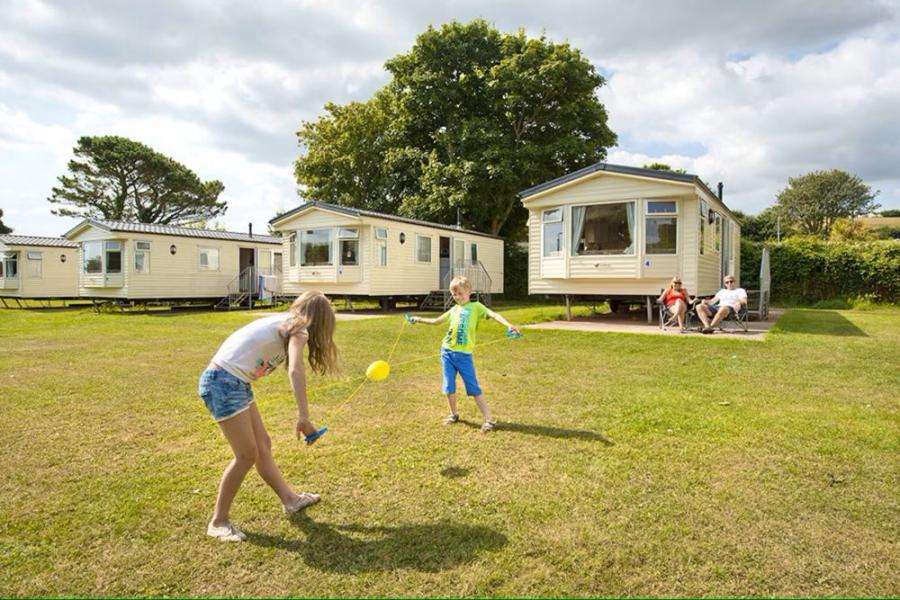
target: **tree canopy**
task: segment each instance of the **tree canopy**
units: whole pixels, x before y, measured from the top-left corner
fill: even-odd
[[[662,171],[666,171],[675,173],[686,174],[687,172],[685,169],[681,168],[676,169],[665,163],[657,162],[650,163],[644,164],[642,168]]]
[[[327,114],[316,121],[304,123],[296,135],[306,151],[295,163],[295,175],[308,198],[442,222],[454,222],[459,207],[465,226],[496,234],[522,236],[527,215],[516,195],[524,189],[603,159],[617,138],[607,125],[607,113],[595,94],[605,81],[581,52],[565,43],[555,44],[544,38],[528,38],[522,30],[512,35],[499,32],[481,19],[465,24],[453,22],[436,29],[431,27],[418,36],[412,50],[387,61],[385,66],[393,79],[368,101],[326,106]]]
[[[50,212],[57,215],[165,224],[182,223],[210,219],[224,213],[227,208],[226,203],[217,199],[225,188],[219,180],[203,181],[192,171],[180,163],[138,142],[119,136],[80,137],[74,150],[75,158],[68,163],[68,173],[59,177],[59,187],[54,187],[48,201],[60,206]]]
[[[3,214],[4,214],[2,209],[0,209],[0,234],[8,234],[13,232],[13,229],[5,225],[2,220]]]
[[[789,180],[789,185],[779,194],[775,207],[777,211],[785,217],[786,221],[797,228],[802,233],[813,235],[828,236],[834,223],[837,219],[864,215],[876,211],[880,206],[873,200],[879,192],[875,192],[858,177],[841,170],[834,169],[829,171],[815,171]]]

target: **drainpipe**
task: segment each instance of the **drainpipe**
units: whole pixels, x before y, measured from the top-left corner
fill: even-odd
[[[719,181],[717,186],[718,196],[718,200],[723,203],[723,182]]]
[[[253,236],[253,229],[252,222],[248,224],[249,233],[249,237],[252,238]],[[721,197],[721,192],[720,194],[720,199]]]

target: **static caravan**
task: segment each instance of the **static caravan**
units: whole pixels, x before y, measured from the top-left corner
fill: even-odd
[[[286,293],[296,294],[313,288],[329,295],[377,298],[386,308],[398,299],[430,299],[438,308],[448,300],[447,288],[454,275],[466,275],[484,301],[490,302],[490,294],[503,293],[503,238],[456,227],[319,202],[307,202],[269,222],[273,228],[283,234],[285,262],[283,286]]]
[[[123,301],[162,301],[209,300],[224,301],[229,298],[243,302],[259,290],[258,275],[267,276],[277,283],[281,266],[281,239],[277,237],[163,225],[86,219],[65,234],[66,238],[77,243],[80,249],[79,268],[79,292],[82,297]]]
[[[9,235],[0,235],[0,298],[29,299],[72,299],[79,297],[78,282],[78,245],[68,240],[61,238]]]
[[[720,288],[723,275],[729,273],[740,278],[740,223],[721,200],[721,185],[717,196],[696,175],[598,163],[526,190],[518,195],[529,212],[529,294],[565,295],[567,301],[582,296],[609,300],[613,306],[620,302],[647,302],[667,286],[673,276],[679,276],[691,294],[713,294]]]

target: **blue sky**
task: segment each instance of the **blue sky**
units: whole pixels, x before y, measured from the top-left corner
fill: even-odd
[[[300,123],[320,117],[324,103],[366,99],[388,81],[384,61],[408,50],[426,26],[483,17],[503,31],[524,31],[578,47],[608,81],[599,93],[620,143],[609,151],[609,162],[632,165],[661,160],[712,182],[724,181],[728,206],[753,213],[770,205],[790,177],[821,169],[841,168],[858,175],[879,192],[882,207],[900,209],[900,2],[887,0],[726,2],[709,0],[611,2],[603,1],[512,2],[316,1],[219,2],[214,0],[139,2],[0,0],[0,203],[6,223],[22,234],[59,235],[71,227],[72,220],[52,216],[47,198],[81,135],[117,134],[139,140],[189,166],[204,179],[222,179],[230,211],[220,220],[232,230],[263,229],[270,216],[299,203],[291,166],[299,152],[294,134]]]

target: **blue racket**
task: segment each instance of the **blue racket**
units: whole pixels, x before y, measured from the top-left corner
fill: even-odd
[[[307,445],[312,443],[328,431],[328,427],[323,427],[323,428],[311,434],[304,436],[304,440]]]
[[[416,322],[407,312],[404,316],[409,324],[415,324]]]
[[[522,337],[522,336],[521,332],[515,332],[510,329],[509,328],[506,332],[506,336],[509,338],[514,339],[518,339]]]

